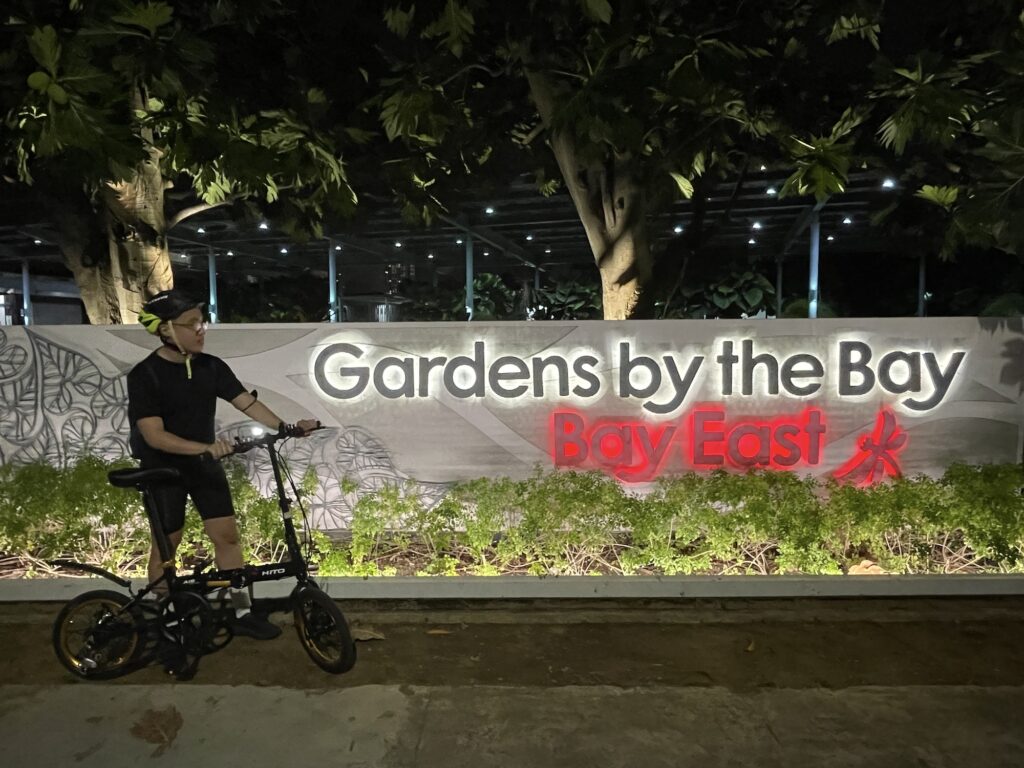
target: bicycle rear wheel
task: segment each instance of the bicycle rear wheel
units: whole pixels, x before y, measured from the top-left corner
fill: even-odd
[[[137,668],[136,662],[144,647],[139,617],[134,609],[127,607],[131,600],[127,595],[109,590],[95,590],[78,596],[65,605],[55,620],[52,636],[54,649],[60,662],[76,676],[87,679],[109,679],[124,675]]]
[[[296,629],[301,643],[312,660],[325,671],[335,674],[348,672],[356,663],[356,649],[345,618],[335,602],[316,586],[305,585],[294,589],[292,599]]]

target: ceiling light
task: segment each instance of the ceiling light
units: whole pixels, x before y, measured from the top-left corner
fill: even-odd
[[[196,229],[198,234],[205,234],[206,232],[205,228],[201,226]]]
[[[881,186],[886,189],[891,189],[896,186],[896,182],[891,178],[885,178],[882,183]]]
[[[230,251],[230,250],[226,252],[226,256],[234,256],[233,251]],[[255,264],[255,261],[254,262]]]
[[[545,251],[546,254],[550,254],[552,251],[553,250],[549,247],[550,248],[546,248]]]
[[[265,222],[261,222],[258,227],[261,230],[267,230],[269,229],[269,225]]]
[[[828,240],[826,241],[834,241],[835,239],[836,238],[832,235],[828,235],[826,239]]]
[[[340,251],[342,250],[342,246],[340,245],[336,245],[334,248],[335,251]]]
[[[485,208],[485,213],[488,215],[492,215],[495,213],[495,209],[493,207],[487,206],[489,207]]]
[[[756,244],[756,240],[754,238],[750,238],[748,241],[749,246],[750,245],[754,245]]]
[[[761,223],[759,221],[755,221],[752,225],[752,229],[756,230],[760,230],[762,227]]]
[[[845,225],[851,225],[853,222],[851,218],[852,217],[846,216],[841,222]]]
[[[525,238],[527,241],[531,241],[533,240],[533,236],[532,234],[528,234]]]
[[[460,238],[455,240],[456,244],[462,245],[463,243],[463,239]]]
[[[766,191],[767,196],[768,195],[775,195],[777,192],[776,188],[772,187],[769,187]]]
[[[428,259],[434,259],[434,254],[432,253],[428,253],[427,256]]]
[[[38,239],[36,239],[33,241],[35,245],[40,245],[42,244],[42,240]]]
[[[762,171],[762,172],[767,170],[766,166],[762,164],[761,166],[760,164],[760,171]]]
[[[394,245],[396,248],[400,248],[402,247],[402,243],[400,241],[396,241],[395,240]]]
[[[681,225],[676,225],[672,231],[676,234],[681,234],[683,231],[683,226]]]
[[[283,254],[287,254],[288,252],[287,248],[282,247],[280,250],[280,253]]]

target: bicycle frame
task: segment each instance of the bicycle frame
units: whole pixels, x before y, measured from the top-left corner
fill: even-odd
[[[279,580],[294,577],[300,587],[309,581],[308,567],[299,543],[291,510],[293,501],[286,494],[276,442],[289,435],[284,431],[260,439],[245,441],[236,440],[235,454],[242,453],[256,447],[266,447],[270,458],[284,530],[285,541],[289,559],[271,563],[246,565],[238,569],[217,570],[208,572],[196,572],[189,576],[178,576],[170,559],[170,545],[159,521],[159,516],[150,516],[151,527],[154,532],[154,537],[162,540],[157,543],[164,565],[164,579],[182,589],[204,592],[211,589],[228,587],[240,589],[257,582]],[[148,590],[153,587],[162,580],[146,586]],[[156,513],[155,505],[150,498],[150,503]]]
[[[162,583],[168,584],[168,590],[181,589],[203,593],[219,588],[241,589],[258,582],[280,580],[295,577],[298,587],[310,582],[307,563],[302,553],[291,511],[293,501],[286,494],[276,442],[291,435],[285,431],[248,441],[236,440],[235,453],[242,453],[257,447],[265,447],[270,457],[279,507],[281,513],[288,559],[271,563],[245,565],[237,569],[201,571],[210,561],[203,562],[191,575],[179,575],[172,559],[170,543],[162,524],[161,519],[151,487],[147,484],[140,488],[151,532],[161,558],[163,572],[160,578],[147,584],[135,594],[136,599],[142,598]],[[74,569],[101,576],[132,591],[130,582],[101,567],[69,560],[54,560],[49,563],[55,566]]]
[[[299,639],[310,658],[326,672],[337,674],[349,671],[356,662],[356,650],[345,617],[335,603],[309,577],[308,563],[303,555],[291,511],[293,501],[285,491],[281,457],[276,448],[277,441],[306,433],[283,425],[276,433],[248,441],[235,440],[235,454],[265,446],[270,456],[289,559],[225,570],[204,571],[209,562],[200,563],[190,575],[178,576],[170,543],[162,524],[153,489],[157,483],[176,482],[181,478],[175,469],[119,470],[108,475],[112,484],[141,491],[154,542],[161,559],[161,575],[134,594],[128,581],[95,566],[61,561],[63,565],[102,575],[127,588],[131,597],[105,590],[88,591],[69,602],[55,619],[53,641],[58,658],[64,666],[79,677],[103,679],[119,676],[155,659],[162,660],[167,671],[182,680],[192,679],[202,656],[220,650],[232,639],[235,610],[222,592],[215,601],[208,596],[213,590],[238,589],[260,582],[294,577],[297,582],[289,598]],[[71,640],[70,626],[80,619],[95,622],[80,642]],[[115,633],[100,632],[108,618],[117,623],[126,613],[132,618],[126,623],[115,624]],[[164,583],[167,591],[154,601],[141,599]],[[109,647],[113,647],[115,656],[105,656]],[[115,645],[123,639],[125,647]]]

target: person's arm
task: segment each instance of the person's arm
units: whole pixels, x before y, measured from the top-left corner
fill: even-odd
[[[152,448],[166,453],[180,455],[201,455],[209,452],[217,459],[232,452],[231,444],[224,440],[218,440],[211,444],[207,444],[182,438],[165,430],[162,417],[153,417],[138,418],[136,424],[140,433],[147,444]]]
[[[279,428],[283,421],[251,393],[244,392],[231,400],[231,404],[238,410],[250,418],[274,430]],[[298,421],[296,425],[308,432],[315,428],[317,423],[313,420],[306,419]]]

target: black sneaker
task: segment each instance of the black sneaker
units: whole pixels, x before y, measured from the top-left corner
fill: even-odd
[[[240,618],[236,618],[232,625],[233,634],[261,640],[269,640],[278,637],[282,632],[281,628],[269,621],[267,617],[249,612]]]

